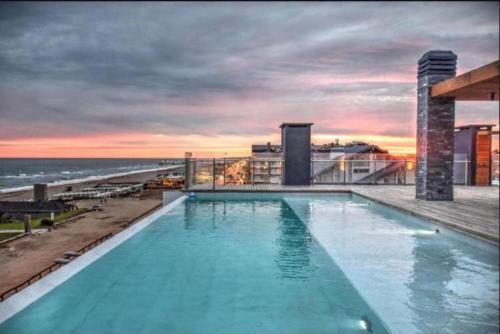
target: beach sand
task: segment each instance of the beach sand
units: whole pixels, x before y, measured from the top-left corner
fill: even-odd
[[[140,216],[149,211],[160,207],[162,202],[162,190],[148,190],[128,197],[116,199],[109,199],[102,205],[104,210],[100,212],[91,212],[85,213],[83,218],[63,224],[52,231],[25,237],[0,245],[0,293],[21,283],[48,266],[52,264],[55,258],[62,258],[65,251],[75,251],[83,247],[87,244],[111,232],[115,234],[123,230],[122,225]],[[143,182],[155,178],[159,172],[149,172],[118,177],[106,180],[116,182]],[[32,190],[0,195],[0,200],[32,199]],[[83,200],[75,202],[80,207],[91,207],[95,204],[101,204],[99,200]],[[72,185],[74,190],[104,182],[102,180]],[[64,191],[65,186],[49,187],[49,195]]]
[[[49,198],[54,194],[64,192],[67,186],[71,186],[73,189],[75,191],[82,188],[95,186],[100,183],[109,182],[145,182],[152,179],[155,179],[158,174],[166,173],[163,171],[151,171],[149,172],[137,173],[121,176],[108,178],[104,180],[94,181],[87,181],[73,184],[49,186],[48,189]],[[20,200],[33,200],[33,189],[27,189],[29,190],[24,190],[6,193],[0,193],[0,201],[5,200],[9,201]]]

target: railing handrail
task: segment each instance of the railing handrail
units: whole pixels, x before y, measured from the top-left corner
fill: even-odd
[[[240,158],[242,159],[234,158],[217,158],[213,159],[203,158],[190,158],[194,161],[199,162],[213,163],[213,161],[218,162],[229,162],[232,160],[237,161],[246,160],[244,161],[264,162],[268,161],[273,162],[285,162],[285,159],[273,158]],[[350,158],[344,159],[324,159],[312,158],[310,162],[333,162],[331,161],[339,162],[343,161],[352,162],[364,162],[369,161],[382,162],[386,161],[393,162],[404,162],[402,161],[411,162],[416,162],[418,159],[348,159]],[[471,160],[454,160],[455,163],[471,163]],[[493,160],[492,163],[496,163]]]
[[[409,162],[416,163],[416,159],[313,159],[310,161],[315,162],[333,162],[331,161],[340,162],[392,162]],[[454,160],[454,163],[471,163],[471,161],[469,160]]]

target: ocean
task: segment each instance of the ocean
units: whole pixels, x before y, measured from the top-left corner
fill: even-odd
[[[95,180],[100,179],[106,176],[115,176],[124,175],[139,171],[155,170],[161,167],[159,164],[162,159],[100,159],[78,158],[0,158],[0,192],[25,189],[31,186],[35,183],[54,183],[58,184],[71,183],[88,180]]]

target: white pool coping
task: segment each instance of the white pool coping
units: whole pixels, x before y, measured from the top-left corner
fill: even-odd
[[[46,294],[110,251],[149,225],[158,218],[186,200],[188,196],[182,196],[174,201],[148,216],[87,252],[57,270],[17,293],[0,303],[0,324],[16,314]]]

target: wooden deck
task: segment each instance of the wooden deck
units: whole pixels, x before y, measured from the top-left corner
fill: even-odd
[[[415,199],[415,186],[365,185],[325,185],[303,186],[288,186],[264,184],[262,185],[233,185],[217,186],[215,190],[209,185],[198,185],[193,187],[188,191],[245,192],[351,192],[407,212],[438,224],[464,232],[478,238],[492,242],[499,243],[499,187],[485,187],[455,186],[454,195],[455,201],[425,201]]]

